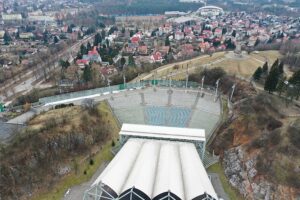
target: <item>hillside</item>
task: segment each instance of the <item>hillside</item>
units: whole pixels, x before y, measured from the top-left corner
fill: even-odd
[[[50,110],[35,117],[28,123],[28,127],[9,145],[1,149],[1,157],[0,166],[1,170],[0,185],[1,198],[8,200],[13,199],[30,199],[34,196],[37,199],[48,199],[47,192],[51,192],[51,199],[60,199],[65,190],[73,184],[77,184],[85,180],[101,165],[101,161],[104,161],[112,157],[109,150],[116,139],[118,131],[118,127],[112,116],[106,103],[103,102],[98,105],[83,108],[79,106],[74,106]],[[68,183],[68,179],[72,179],[72,181]],[[56,188],[55,191],[50,191]],[[102,156],[100,160],[99,156]]]
[[[247,199],[295,199],[300,191],[300,156],[300,108],[290,103],[288,104],[283,100],[271,95],[264,94],[260,94],[251,98],[242,104],[235,105],[231,116],[227,122],[222,128],[216,139],[212,145],[216,153],[220,154],[223,159],[222,164],[230,184],[238,189],[241,194]]]

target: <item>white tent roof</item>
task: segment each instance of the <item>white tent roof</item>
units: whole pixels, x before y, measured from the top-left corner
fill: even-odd
[[[202,194],[207,193],[217,200],[217,196],[210,181],[194,144],[182,142],[174,142],[159,140],[136,139],[130,138],[103,172],[96,180],[93,184],[93,186],[99,183],[100,181],[111,188],[119,195],[133,187],[140,190],[146,194],[149,198],[153,198],[158,195],[169,191],[176,195],[182,199],[190,200]]]
[[[203,129],[182,128],[172,127],[158,126],[146,125],[128,124],[124,123],[121,130],[119,134],[122,135],[137,136],[151,138],[156,138],[175,139],[182,140],[201,141],[205,141],[205,130]]]

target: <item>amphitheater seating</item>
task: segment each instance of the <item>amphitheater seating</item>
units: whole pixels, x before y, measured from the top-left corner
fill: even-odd
[[[187,127],[190,117],[191,113],[191,109],[187,108],[177,107],[170,107],[150,106],[146,106],[144,109],[145,118],[145,122],[150,125],[172,126],[177,127]]]

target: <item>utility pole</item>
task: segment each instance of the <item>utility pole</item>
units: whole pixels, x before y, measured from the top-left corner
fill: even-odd
[[[109,92],[112,93],[110,85],[111,81],[109,78],[107,79],[109,90]]]
[[[186,76],[186,90],[188,88],[189,74],[188,68],[187,67]]]
[[[201,95],[203,90],[204,84],[205,76],[203,76],[201,82]]]
[[[123,75],[123,79],[124,85],[124,89],[126,89],[126,77],[124,73]]]
[[[215,97],[215,102],[217,99],[218,91],[219,83],[220,79],[219,78],[216,82],[216,86]]]
[[[236,85],[235,83],[232,87],[232,91],[230,97],[230,101],[231,103],[232,99],[235,89]]]

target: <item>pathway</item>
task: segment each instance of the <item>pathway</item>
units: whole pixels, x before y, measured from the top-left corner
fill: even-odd
[[[100,175],[106,167],[109,164],[106,162],[102,164],[97,170],[89,181],[73,187],[67,190],[62,200],[82,200],[85,191],[90,188],[90,187],[93,183]]]

